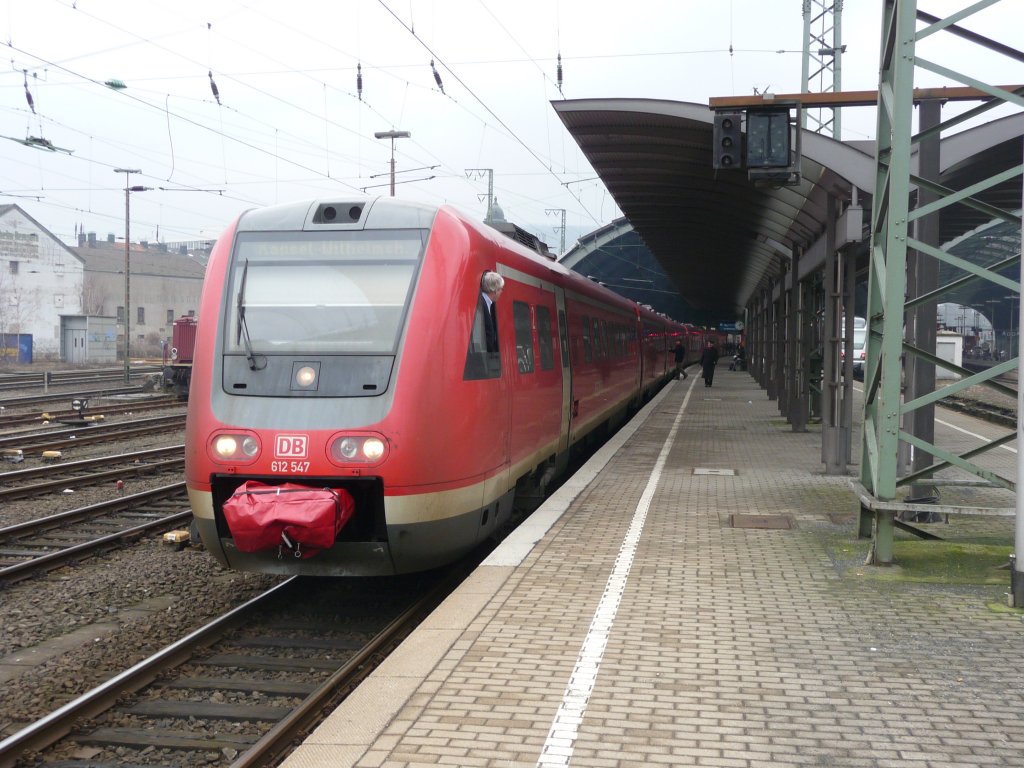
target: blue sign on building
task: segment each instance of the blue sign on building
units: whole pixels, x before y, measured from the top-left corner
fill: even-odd
[[[33,346],[32,341],[33,338],[31,334],[0,334],[0,358],[10,361],[15,361],[20,364],[32,363],[32,350]]]

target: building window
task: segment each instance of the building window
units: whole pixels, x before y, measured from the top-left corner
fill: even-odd
[[[18,269],[19,261],[9,261],[9,270],[11,274],[18,274]]]
[[[190,317],[194,317],[195,315],[195,310],[189,310],[188,312],[188,316]]]
[[[173,309],[167,309],[167,317],[166,322],[168,326],[173,325],[174,317],[174,313]]]
[[[141,307],[137,307],[137,324],[145,324],[145,311],[144,307],[139,306]]]
[[[116,312],[117,324],[124,324],[125,310],[124,306],[118,306]]]

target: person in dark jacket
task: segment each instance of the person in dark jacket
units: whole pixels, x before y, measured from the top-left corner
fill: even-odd
[[[708,341],[701,355],[700,362],[702,369],[702,373],[706,387],[712,386],[715,369],[719,355],[717,349],[711,341]]]
[[[483,306],[485,321],[486,341],[487,353],[498,353],[498,337],[496,303],[504,288],[504,278],[498,273],[491,271],[486,271],[482,277],[481,282],[481,294],[480,301]]]
[[[687,379],[687,374],[684,367],[685,354],[685,350],[681,341],[677,341],[674,351],[674,357],[676,368],[676,378]]]

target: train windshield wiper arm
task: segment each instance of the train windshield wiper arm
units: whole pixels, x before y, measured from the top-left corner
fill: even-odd
[[[245,318],[245,288],[249,263],[248,259],[246,259],[240,282],[237,304],[238,326],[238,334],[236,340],[236,344],[240,341],[244,341],[246,356],[251,371],[261,370],[266,367],[267,362],[266,357],[261,355],[263,364],[257,364],[257,357],[253,350]]]

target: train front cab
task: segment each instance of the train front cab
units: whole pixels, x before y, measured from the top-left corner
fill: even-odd
[[[273,352],[261,296],[276,293],[276,314],[282,314],[280,292],[288,277],[261,275],[259,249],[231,247],[232,237],[222,237],[212,257],[203,299],[203,323],[217,317],[217,329],[200,334],[196,365],[187,431],[187,477],[197,525],[208,549],[226,566],[263,572],[368,575],[419,570],[446,562],[475,545],[509,516],[516,480],[543,469],[566,444],[560,423],[568,417],[568,392],[556,320],[564,313],[555,284],[536,275],[537,266],[487,240],[490,235],[443,211],[435,221],[425,208],[383,206],[378,220],[412,219],[428,243],[409,280],[393,354],[331,354],[306,348]],[[247,479],[345,487],[356,497],[357,513],[333,547],[299,563],[272,551],[241,553],[235,547],[222,508],[225,500]],[[506,274],[507,290],[499,303],[500,369],[498,376],[468,375],[481,271],[497,266]],[[289,210],[275,210],[241,222],[240,242],[260,243],[261,222],[270,219],[275,233],[272,263],[295,242],[307,243],[306,222],[289,223]],[[347,466],[330,452],[340,433],[382,434],[388,446],[387,456],[375,465]],[[254,456],[234,463],[212,461],[209,451],[218,433],[250,433],[260,445]],[[296,434],[309,446],[309,467],[297,472],[274,451],[275,439]],[[295,389],[293,373],[303,367],[317,368],[317,389]],[[510,426],[531,425],[533,436]],[[237,319],[244,306],[246,329]]]

